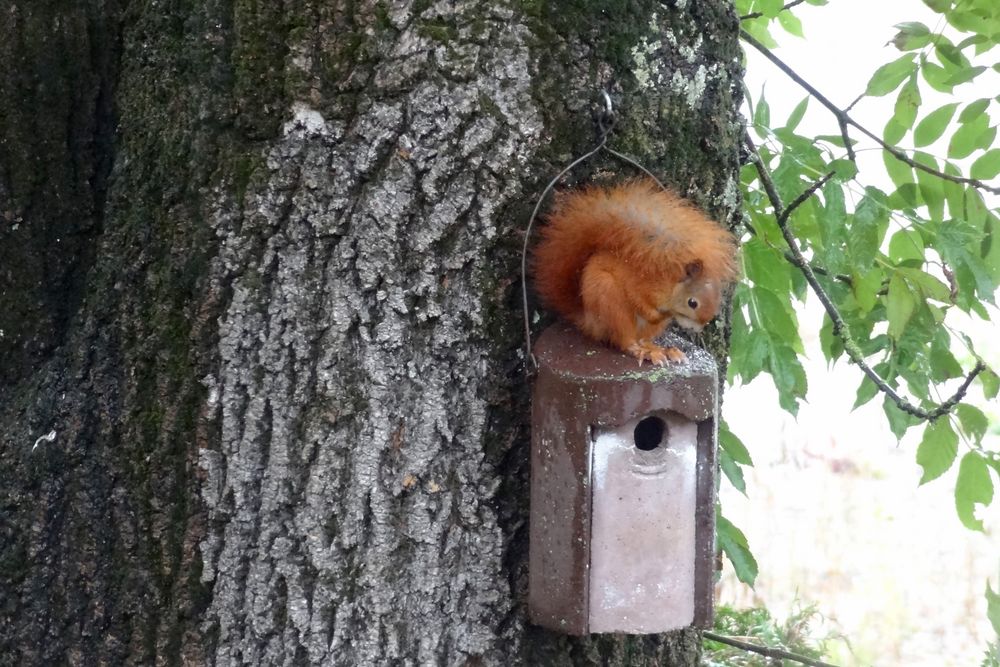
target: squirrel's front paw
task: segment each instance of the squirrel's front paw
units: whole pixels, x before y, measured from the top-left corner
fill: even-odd
[[[686,360],[686,356],[680,349],[673,347],[662,347],[649,341],[642,340],[632,344],[628,347],[627,352],[638,359],[640,367],[644,360],[648,359],[654,364],[662,366],[669,361],[681,362]]]

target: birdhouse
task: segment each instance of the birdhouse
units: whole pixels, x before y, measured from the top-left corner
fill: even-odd
[[[715,362],[708,353],[678,338],[667,341],[687,353],[687,361],[664,366],[638,365],[636,359],[587,339],[567,325],[557,324],[543,332],[533,349],[540,367],[533,392],[529,569],[529,613],[534,624],[574,635],[609,632],[635,634],[658,633],[690,626],[708,627],[713,618],[714,530],[715,520],[718,380]]]

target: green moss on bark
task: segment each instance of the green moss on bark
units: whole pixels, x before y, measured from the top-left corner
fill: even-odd
[[[24,3],[4,8],[0,22],[0,108],[0,242],[0,399],[5,387],[25,376],[58,345],[79,305],[85,276],[91,262],[100,225],[110,155],[111,82],[117,67],[113,53],[117,27],[106,20],[118,10],[114,1],[99,5],[90,2],[69,8],[53,6],[49,3]]]
[[[288,107],[287,99],[285,63],[289,55],[289,34],[295,13],[287,11],[283,4],[256,0],[235,0],[233,9],[235,42],[232,54],[234,70],[234,94],[237,112],[237,123],[253,138],[266,138],[274,135]]]

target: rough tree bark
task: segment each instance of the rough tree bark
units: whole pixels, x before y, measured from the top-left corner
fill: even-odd
[[[115,0],[12,0],[0,14],[0,371],[0,663],[24,665],[77,664],[696,664],[699,636],[691,630],[662,637],[571,639],[533,628],[525,619],[528,413],[517,282],[521,233],[537,194],[551,175],[593,142],[592,113],[600,86],[612,90],[622,116],[612,140],[728,223],[737,213],[739,65],[736,18],[727,0],[538,3],[525,1]],[[724,359],[723,334],[709,341]]]

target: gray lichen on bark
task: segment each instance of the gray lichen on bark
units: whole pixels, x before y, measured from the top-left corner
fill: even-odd
[[[214,222],[222,249],[213,266],[214,281],[232,285],[232,299],[220,323],[216,418],[221,420],[221,447],[202,453],[210,529],[202,545],[205,580],[214,586],[206,621],[218,635],[217,664],[279,664],[303,657],[316,664],[369,664],[397,660],[418,664],[455,661],[460,655],[498,656],[511,650],[496,628],[513,604],[502,570],[503,537],[491,504],[498,482],[482,452],[488,408],[482,386],[492,379],[480,344],[485,320],[481,287],[495,268],[484,264],[483,246],[510,229],[497,213],[522,198],[521,171],[534,152],[542,126],[532,95],[526,27],[509,21],[510,12],[476,17],[480,40],[504,44],[498,51],[470,41],[469,13],[482,10],[470,3],[444,6],[428,19],[454,26],[456,46],[441,44],[412,20],[398,35],[390,56],[371,73],[372,86],[358,96],[350,122],[326,121],[320,111],[298,102],[241,203],[228,201],[222,192]],[[440,77],[413,82],[430,58],[442,68]],[[416,85],[401,93],[406,78]]]

